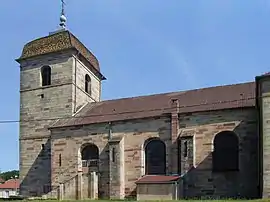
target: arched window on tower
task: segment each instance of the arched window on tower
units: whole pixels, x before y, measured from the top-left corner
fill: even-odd
[[[217,134],[214,139],[214,149],[213,153],[212,160],[213,171],[221,172],[232,171],[238,171],[239,169],[239,141],[237,136],[234,132],[230,131],[224,131]]]
[[[96,167],[98,166],[99,156],[99,151],[98,147],[94,144],[88,144],[84,146],[83,146],[81,151],[82,165],[84,167]]]
[[[91,79],[89,75],[87,73],[85,76],[85,92],[86,92],[91,95]]]
[[[51,85],[51,67],[49,66],[43,66],[41,69],[42,82],[42,86],[46,86]]]
[[[148,175],[165,175],[166,173],[166,146],[164,142],[158,138],[149,138],[145,143],[145,174]]]

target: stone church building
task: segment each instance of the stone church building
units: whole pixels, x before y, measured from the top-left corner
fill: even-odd
[[[20,190],[22,195],[31,196],[60,195],[64,198],[123,198],[136,196],[137,181],[149,176],[158,181],[165,176],[180,175],[182,197],[234,197],[251,198],[268,197],[270,193],[270,125],[270,75],[257,76],[252,82],[177,92],[110,100],[101,100],[101,82],[106,79],[102,73],[97,58],[69,31],[64,29],[27,43],[23,48],[21,56],[16,60],[20,65],[20,174],[21,181]]]

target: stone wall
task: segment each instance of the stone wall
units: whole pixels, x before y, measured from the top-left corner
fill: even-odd
[[[260,154],[262,155],[260,163],[262,174],[261,178],[262,178],[261,184],[262,186],[262,197],[265,198],[269,198],[270,196],[270,151],[269,147],[270,143],[269,137],[270,137],[269,123],[270,113],[270,84],[269,75],[268,77],[262,78],[259,80],[258,85],[258,93],[259,97],[258,101],[260,112],[259,116],[261,121],[260,124],[260,133],[261,143],[260,141],[261,149]]]
[[[64,182],[76,175],[81,168],[81,164],[80,157],[81,146],[86,143],[92,143],[96,145],[99,149],[100,166],[99,171],[100,178],[99,181],[99,187],[102,187],[100,194],[108,196],[109,189],[108,188],[109,176],[108,151],[108,146],[107,142],[108,138],[108,131],[105,124],[98,124],[100,125],[90,126],[69,128],[66,130],[53,130],[52,133],[52,186],[58,186],[59,184]],[[60,167],[58,159],[61,153],[62,162]]]
[[[93,172],[89,173],[86,173],[82,175],[82,192],[81,194],[82,198],[80,199],[91,199],[93,200],[98,199],[98,177],[97,173]]]
[[[176,200],[176,198],[174,198],[175,194],[174,195],[175,189],[175,185],[173,184],[167,184],[163,183],[165,184],[138,184],[137,187],[137,200],[142,201],[149,201],[153,200],[156,201],[162,200],[166,201],[171,200]]]
[[[219,197],[248,197],[253,198],[259,196],[258,183],[258,144],[257,121],[256,110],[255,109],[247,109],[231,110],[212,112],[196,113],[192,114],[180,115],[180,126],[179,133],[181,138],[185,136],[194,137],[194,143],[193,148],[194,152],[193,167],[190,168],[184,179],[184,195],[187,197],[200,197],[204,196]],[[212,172],[212,161],[213,141],[216,134],[225,130],[233,131],[238,135],[240,151],[239,156],[239,165],[240,169],[238,172],[220,173]],[[182,162],[182,168],[186,169],[186,162]]]
[[[100,101],[101,87],[101,82],[84,64],[75,56],[74,55],[73,74],[73,81],[75,85],[73,87],[74,104],[75,112],[76,112],[86,104],[86,103],[91,102],[96,102]],[[85,75],[87,74],[90,76],[91,80],[91,95],[85,92]]]
[[[23,91],[29,90],[33,90],[37,88],[40,89],[41,87],[41,75],[40,68],[45,65],[48,65],[52,67],[52,85],[55,85],[67,83],[71,83],[72,79],[71,75],[73,67],[73,63],[72,52],[65,52],[57,54],[52,54],[45,56],[41,56],[26,60],[22,61],[21,62],[20,66],[21,70],[20,75],[20,90]]]
[[[180,174],[186,173],[184,180],[184,190],[183,194],[187,197],[227,196],[236,197],[258,197],[258,192],[257,145],[258,137],[256,128],[257,126],[256,113],[255,109],[241,109],[237,110],[232,110],[186,114],[180,114],[179,123],[179,137],[173,143],[171,140],[171,117],[164,117],[145,119],[132,120],[112,123],[112,137],[117,137],[124,138],[125,180],[125,197],[136,196],[136,188],[135,181],[145,173],[143,145],[146,140],[151,137],[158,137],[165,142],[167,154],[166,162],[167,168],[167,174],[170,174],[170,167],[169,163],[172,156],[177,154],[171,154],[171,149],[176,143],[180,155],[178,158],[177,168],[171,170],[178,170]],[[72,127],[64,129],[56,129],[52,130],[53,147],[52,150],[53,161],[57,162],[57,157],[60,152],[65,156],[62,164],[62,168],[57,167],[57,163],[53,163],[53,174],[56,184],[62,180],[68,179],[75,173],[78,168],[78,152],[83,144],[88,142],[96,144],[99,148],[100,158],[100,182],[99,187],[100,197],[114,197],[109,195],[110,191],[109,180],[111,175],[119,179],[119,173],[110,171],[109,141],[108,137],[109,129],[109,124],[94,124],[89,126],[79,127]],[[240,142],[240,171],[232,174],[224,173],[212,173],[212,163],[213,139],[216,134],[226,130],[234,131],[238,135]],[[187,140],[187,148],[188,155],[184,156],[181,145],[185,144]],[[119,189],[119,185],[116,182],[114,189]],[[56,176],[62,176],[61,180]]]
[[[125,171],[126,169],[125,176],[125,181],[126,186],[125,191],[127,197],[129,196],[133,197],[136,196],[136,188],[135,181],[140,177],[145,174],[145,167],[144,144],[146,140],[152,137],[158,137],[165,142],[166,146],[166,161],[167,173],[169,173],[170,150],[171,144],[171,138],[170,117],[161,117],[157,118],[150,119],[129,121],[121,126],[118,126],[121,130],[125,132]]]
[[[194,163],[194,137],[192,136],[184,136],[184,135],[181,137],[179,137],[178,144],[179,151],[178,156],[179,156],[178,169],[178,173],[182,175],[183,175],[186,173],[193,167]]]
[[[68,200],[73,198],[74,199],[78,198],[78,183],[80,179],[78,178],[81,176],[77,175],[75,176],[74,176],[68,180],[63,182],[63,198],[64,200]]]
[[[50,132],[47,128],[56,118],[67,116],[72,114],[72,88],[71,79],[73,59],[70,52],[56,55],[50,55],[46,57],[40,57],[30,60],[22,61],[21,66],[21,73],[20,116],[20,171],[21,185],[20,190],[23,195],[39,195],[50,190],[51,172],[51,162],[50,155],[51,151]],[[52,85],[43,87],[41,85],[41,74],[40,70],[43,65],[51,65],[52,81]]]
[[[60,53],[47,55],[21,61],[20,68],[21,68],[20,99],[20,162],[21,194],[35,196],[39,196],[50,191],[51,181],[51,143],[50,132],[47,128],[59,118],[72,116],[76,111],[76,107],[84,105],[89,101],[93,101],[90,96],[85,93],[82,84],[84,87],[84,80],[83,75],[87,70],[80,61],[75,60],[74,51],[68,51]],[[51,86],[41,86],[41,67],[48,64],[51,68]],[[93,86],[92,84],[95,99],[99,100],[99,96],[100,82],[92,76]],[[75,64],[78,64],[76,68],[77,73],[75,75]],[[91,76],[92,74],[88,72]]]
[[[77,173],[80,166],[78,162],[80,147],[86,143],[93,143],[98,146],[100,155],[99,186],[99,197],[115,197],[109,195],[110,191],[109,184],[110,180],[109,159],[110,161],[109,152],[109,146],[108,142],[109,126],[108,124],[95,124],[82,127],[72,127],[65,129],[67,130],[57,129],[52,130],[52,146],[53,174],[52,172],[53,185],[55,186],[63,181],[67,180]],[[142,163],[143,154],[142,149],[145,140],[151,137],[159,137],[169,145],[170,143],[170,126],[167,118],[152,118],[154,119],[140,120],[136,120],[132,121],[115,123],[111,126],[113,138],[120,138],[124,137],[123,142],[125,165],[125,172],[123,173],[124,177],[114,176],[120,180],[121,178],[125,180],[125,192],[126,196],[134,194],[136,187],[134,182],[143,174],[144,167]],[[62,164],[60,168],[57,162],[59,154],[62,154]],[[110,174],[119,175],[117,171]],[[116,191],[120,187],[115,187]],[[116,186],[120,186],[117,183]],[[114,193],[117,195],[120,193]]]
[[[89,199],[91,195],[90,190],[91,186],[90,188],[90,179],[89,175],[91,174],[87,173],[84,173],[86,174],[83,174],[82,190],[82,199]]]
[[[126,195],[130,195],[135,188],[134,182],[144,173],[144,157],[142,149],[143,142],[150,137],[159,137],[166,142],[167,149],[167,165],[171,157],[178,154],[171,154],[171,147],[175,146],[170,144],[177,144],[179,154],[178,163],[173,163],[179,167],[171,170],[178,170],[180,174],[187,173],[184,184],[184,194],[188,197],[199,197],[211,195],[214,196],[251,197],[258,197],[259,192],[258,187],[258,169],[257,165],[258,157],[258,149],[257,144],[258,140],[257,127],[257,118],[255,109],[241,109],[237,110],[231,110],[211,112],[206,112],[190,114],[180,114],[179,121],[179,125],[178,138],[171,143],[170,118],[165,117],[151,121],[147,120],[145,124],[140,124],[141,129],[136,128],[137,132],[132,135],[125,134],[125,147],[126,163],[125,167],[126,171]],[[211,155],[213,150],[213,139],[216,134],[226,130],[233,131],[239,136],[240,142],[240,171],[234,174],[216,173],[212,173],[212,159]],[[187,151],[188,155],[184,157],[183,145],[187,141]],[[134,122],[128,122],[125,126],[131,128],[135,126]],[[167,173],[170,174],[170,166],[167,166]],[[127,126],[132,124],[134,126]]]
[[[110,162],[109,160],[110,178],[110,185],[109,190],[110,188],[110,198],[113,199],[124,199],[125,197],[125,167],[124,142],[124,138],[122,137],[114,138],[109,139],[109,152],[110,158],[109,156]]]

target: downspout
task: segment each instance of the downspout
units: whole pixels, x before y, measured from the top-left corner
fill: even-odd
[[[174,182],[175,194],[175,198],[172,199],[174,200],[179,200],[178,195],[178,185],[177,181]]]
[[[258,141],[257,145],[258,159],[258,167],[257,165],[258,173],[258,195],[261,199],[263,196],[263,154],[263,143],[262,124],[262,110],[261,106],[262,102],[262,96],[260,86],[260,77],[256,77],[255,80],[255,94],[256,106],[257,124]]]
[[[75,79],[74,80],[75,90],[74,94],[75,92],[74,99],[74,107],[73,111],[74,115],[76,112],[77,102],[76,98],[77,100],[77,57],[79,54],[78,50],[75,56]]]
[[[111,122],[108,122],[109,129],[108,134],[108,140],[111,140],[112,138],[112,133],[111,135],[112,131],[111,126]]]

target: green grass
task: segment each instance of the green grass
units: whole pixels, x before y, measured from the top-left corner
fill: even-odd
[[[254,202],[270,202],[270,198],[268,199],[256,199],[252,200],[238,199],[224,199],[218,200],[212,199],[201,199],[195,200],[197,199],[177,200],[173,200],[161,201],[164,202],[201,202],[199,201],[206,202],[243,202],[247,201]],[[133,198],[133,199],[115,200],[104,200],[106,199],[100,200],[63,200],[60,202],[77,202],[81,201],[86,202],[134,202],[137,200]],[[14,199],[16,200],[2,200],[4,201],[23,202],[57,202],[60,200],[50,199],[30,199],[18,200]],[[155,202],[154,200],[150,200],[148,201],[140,201],[143,202]],[[0,202],[2,201],[0,198]],[[158,201],[157,199],[156,201]]]
[[[239,200],[241,199],[237,200],[230,199],[224,200],[212,200],[208,199],[202,200],[180,200],[174,202],[200,202],[198,201],[208,202],[242,202],[246,201],[257,202],[270,202],[270,197],[269,199],[265,199],[247,200],[243,200],[245,199]],[[127,201],[125,200],[82,200],[80,201],[89,202],[93,202],[91,201],[100,202],[112,202]],[[54,202],[59,201],[57,200],[21,200],[19,201],[21,202]],[[62,202],[80,202],[77,200],[62,200]],[[173,202],[175,201],[161,201],[164,202]],[[12,201],[15,202],[20,202],[15,200],[14,200]],[[153,201],[145,201],[148,202],[155,202]],[[136,201],[134,200],[127,200],[130,201]]]

